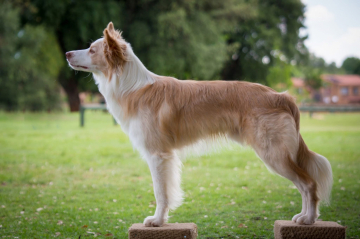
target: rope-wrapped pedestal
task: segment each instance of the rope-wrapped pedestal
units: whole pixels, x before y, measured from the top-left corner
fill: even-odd
[[[327,221],[317,221],[312,225],[300,225],[291,221],[279,220],[275,221],[274,232],[275,239],[313,239],[317,238],[322,239],[345,239],[345,233],[346,227],[342,226],[335,222]]]
[[[129,239],[197,239],[197,228],[196,224],[192,223],[173,223],[165,224],[161,227],[146,227],[142,224],[138,223],[139,224],[133,224],[129,229]]]

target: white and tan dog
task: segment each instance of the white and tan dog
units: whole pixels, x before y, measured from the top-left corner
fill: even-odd
[[[128,135],[133,145],[141,154],[148,164],[152,176],[157,206],[155,214],[146,218],[143,223],[147,226],[161,226],[167,221],[169,210],[173,210],[182,204],[182,191],[180,187],[181,162],[176,153],[184,147],[204,139],[222,136],[252,147],[268,168],[293,182],[301,193],[302,199],[302,211],[291,219],[300,224],[313,224],[319,215],[318,206],[320,200],[328,201],[332,185],[332,167],[326,158],[309,150],[303,140],[299,132],[299,111],[292,97],[285,93],[278,93],[270,88],[259,84],[236,81],[231,82],[221,81],[183,81],[170,77],[159,76],[149,71],[135,55],[130,45],[122,37],[120,32],[114,29],[113,23],[109,23],[103,33],[104,37],[91,44],[90,48],[66,53],[68,63],[75,70],[91,72],[101,93],[105,97],[108,109]]]

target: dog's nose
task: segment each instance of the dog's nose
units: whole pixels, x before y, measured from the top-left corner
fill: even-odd
[[[66,52],[66,58],[69,59],[73,56],[72,52]]]

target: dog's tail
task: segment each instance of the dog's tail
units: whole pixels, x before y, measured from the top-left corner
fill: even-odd
[[[310,151],[304,141],[301,135],[299,133],[299,147],[297,155],[297,162],[298,166],[308,173],[311,178],[316,182],[316,194],[318,198],[326,204],[330,204],[330,196],[333,180],[332,173],[332,169],[330,164],[328,160],[323,156],[314,152]]]

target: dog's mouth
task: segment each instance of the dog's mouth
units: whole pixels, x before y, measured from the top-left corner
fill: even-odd
[[[72,68],[77,68],[88,69],[88,67],[79,65],[72,64],[69,60],[68,58],[67,60],[69,64]]]
[[[89,69],[87,68],[89,67],[78,65],[74,65],[70,63],[71,66],[77,68]]]

